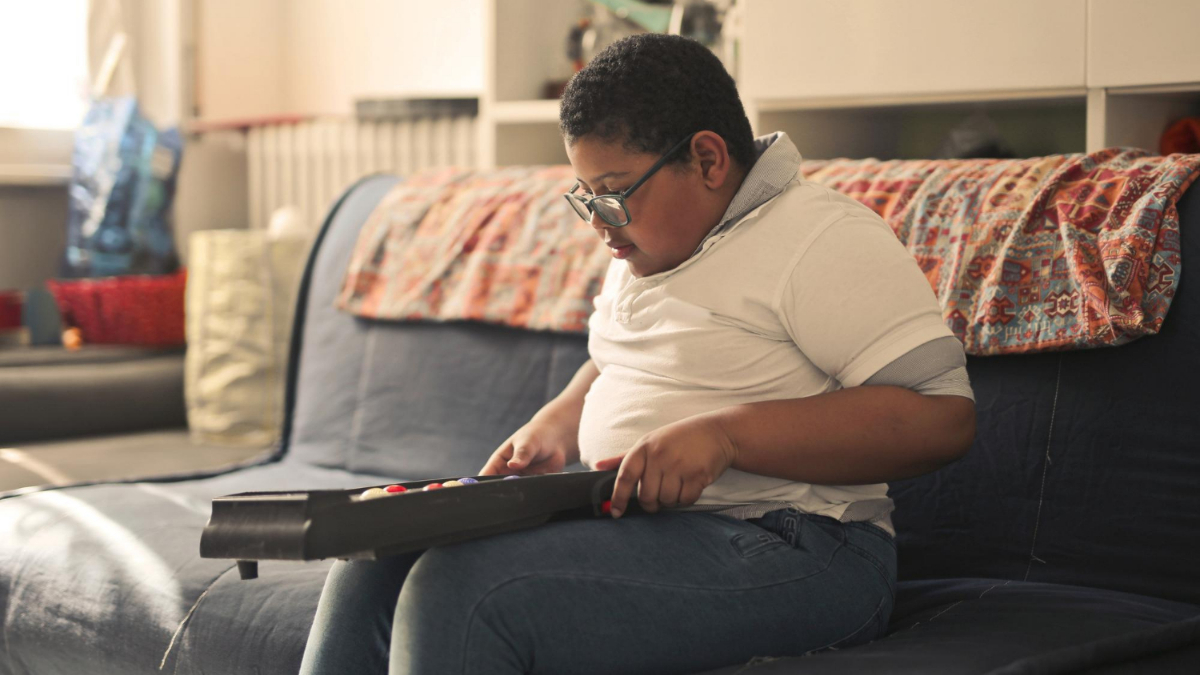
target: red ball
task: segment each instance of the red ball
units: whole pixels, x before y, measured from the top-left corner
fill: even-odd
[[[407,491],[406,487],[399,485],[391,485],[384,488],[389,493],[402,493]]]
[[[436,483],[431,483],[425,486],[424,485],[424,490],[428,491],[432,490],[443,489],[443,484],[434,482]]]

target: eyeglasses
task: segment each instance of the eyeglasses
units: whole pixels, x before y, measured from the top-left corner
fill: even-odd
[[[577,181],[571,191],[563,194],[576,213],[584,220],[590,222],[593,210],[599,214],[603,221],[614,227],[624,227],[632,221],[625,201],[680,149],[690,142],[695,134],[691,134],[679,142],[658,160],[644,175],[624,192],[601,195],[589,198],[585,195],[575,194],[582,185]]]

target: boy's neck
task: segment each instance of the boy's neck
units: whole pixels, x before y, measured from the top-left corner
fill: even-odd
[[[713,228],[718,225],[735,197],[740,189],[749,173],[748,169],[735,165],[735,169],[731,171],[730,179],[719,190],[721,197],[719,202],[721,205],[719,213],[715,214],[717,221],[713,223]]]

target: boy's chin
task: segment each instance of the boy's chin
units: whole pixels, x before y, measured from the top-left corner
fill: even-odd
[[[662,273],[678,267],[684,261],[673,262],[669,260],[656,259],[652,259],[643,251],[639,249],[635,253],[625,260],[629,267],[631,274],[635,277],[646,277]]]
[[[627,264],[632,276],[639,278],[653,274],[653,272],[648,272],[643,261],[635,260],[631,257],[623,261]]]

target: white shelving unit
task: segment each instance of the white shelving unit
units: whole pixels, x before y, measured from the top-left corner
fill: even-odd
[[[1016,155],[1084,151],[1086,119],[1086,0],[1010,0],[1001,7],[993,3],[964,3],[959,0],[909,0],[901,4],[886,0],[744,0],[743,10],[743,59],[739,86],[756,134],[783,129],[808,158],[855,157],[905,158],[934,156],[948,131],[977,112],[986,113]],[[1013,49],[1014,36],[1020,36],[1021,49]]]
[[[1096,88],[1089,91],[1087,145],[1089,151],[1114,146],[1132,146],[1158,151],[1160,137],[1171,122],[1183,117],[1200,115],[1200,82],[1182,84],[1133,87]]]
[[[1200,114],[1200,43],[1195,39],[1194,28],[1200,21],[1200,3],[1190,0],[1139,0],[1136,4],[1120,0],[1088,0],[1088,150],[1119,145],[1134,146],[1157,150],[1160,135],[1172,121],[1184,116]]]
[[[566,38],[572,25],[590,12],[590,3],[580,0],[484,0],[484,91],[480,101],[479,122],[480,165],[484,167],[524,164],[564,164],[567,160],[558,129],[559,101],[545,98],[547,82],[567,79],[573,73],[566,55]]]
[[[1056,153],[1083,151],[1085,146],[1086,91],[1079,90],[970,94],[908,97],[900,102],[887,97],[841,101],[818,100],[786,103],[759,102],[749,114],[756,134],[785,131],[807,159],[874,157],[884,159],[933,157],[950,129],[981,111],[995,124],[1007,146],[1018,156],[1034,156]]]
[[[1200,1],[1184,0],[1009,0],[1003,4],[937,0],[741,0],[739,90],[756,134],[786,130],[807,158],[855,157],[912,158],[933,156],[948,130],[975,113],[986,112],[1017,156],[1090,151],[1121,144],[1156,151],[1165,126],[1179,117],[1200,114],[1200,43],[1191,34],[1200,22]],[[563,41],[571,24],[589,11],[583,0],[486,0],[485,5],[485,89],[480,112],[481,165],[566,162],[557,126],[558,101],[541,99],[546,80],[569,76]]]

